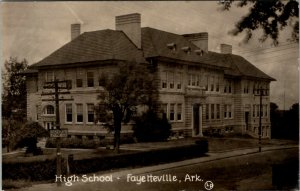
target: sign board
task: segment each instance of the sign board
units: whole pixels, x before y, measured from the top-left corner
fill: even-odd
[[[66,137],[68,136],[68,129],[51,129],[50,132],[50,137],[58,138],[59,137],[63,137],[61,138]]]

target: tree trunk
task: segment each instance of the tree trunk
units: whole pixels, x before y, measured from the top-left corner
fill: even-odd
[[[120,141],[121,124],[121,120],[115,120],[115,125],[114,129],[115,127],[114,138],[114,150],[118,153],[119,153]]]

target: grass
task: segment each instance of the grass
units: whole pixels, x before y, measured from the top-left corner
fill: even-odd
[[[27,180],[19,180],[5,179],[7,180],[2,180],[2,185],[3,189],[17,189],[21,188],[28,187],[32,186],[33,183],[31,181]]]
[[[217,184],[223,185],[229,189],[234,189],[237,187],[236,182],[242,181],[242,178],[249,178],[269,172],[271,167],[268,163],[271,161],[276,161],[279,156],[270,156],[260,159],[254,158],[252,161],[251,157],[241,160],[236,160],[232,159],[230,163],[222,163],[221,165],[218,163],[212,163],[212,165],[206,165],[203,167],[203,171],[208,178],[214,178]],[[258,139],[232,138],[207,138],[209,145],[209,151],[214,152],[219,152],[229,150],[247,148],[253,148],[258,146]],[[185,145],[194,144],[197,138],[188,138],[186,139],[181,139],[162,142],[147,143],[125,144],[121,145],[125,148],[132,148],[130,147],[143,148],[146,150],[181,146]],[[63,149],[62,153],[65,158],[68,154],[73,154],[75,160],[85,159],[102,156],[111,156],[118,155],[113,150],[109,150],[102,148],[96,149],[82,149],[78,150],[70,149]],[[44,155],[28,157],[18,154],[15,157],[11,156],[4,156],[2,161],[23,161],[27,162],[44,160],[55,157],[56,149],[44,149]],[[40,182],[32,182],[28,180],[3,180],[3,185],[6,188],[19,188],[39,183]],[[297,144],[298,142],[293,141],[271,140],[262,140],[263,146],[272,145]],[[140,152],[135,150],[129,150],[121,149],[121,154]]]

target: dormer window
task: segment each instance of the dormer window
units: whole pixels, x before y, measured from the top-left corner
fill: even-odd
[[[182,47],[181,49],[188,54],[192,53],[191,52],[191,48],[187,46],[186,47]]]
[[[203,56],[204,52],[202,49],[199,49],[194,51],[197,55]]]
[[[172,50],[175,51],[176,51],[176,44],[174,43],[171,43],[167,44],[167,47]]]

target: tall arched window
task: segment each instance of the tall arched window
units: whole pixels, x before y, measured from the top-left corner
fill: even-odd
[[[51,115],[55,114],[54,109],[55,108],[51,105],[47,105],[45,108],[44,113],[49,115],[53,114]]]

